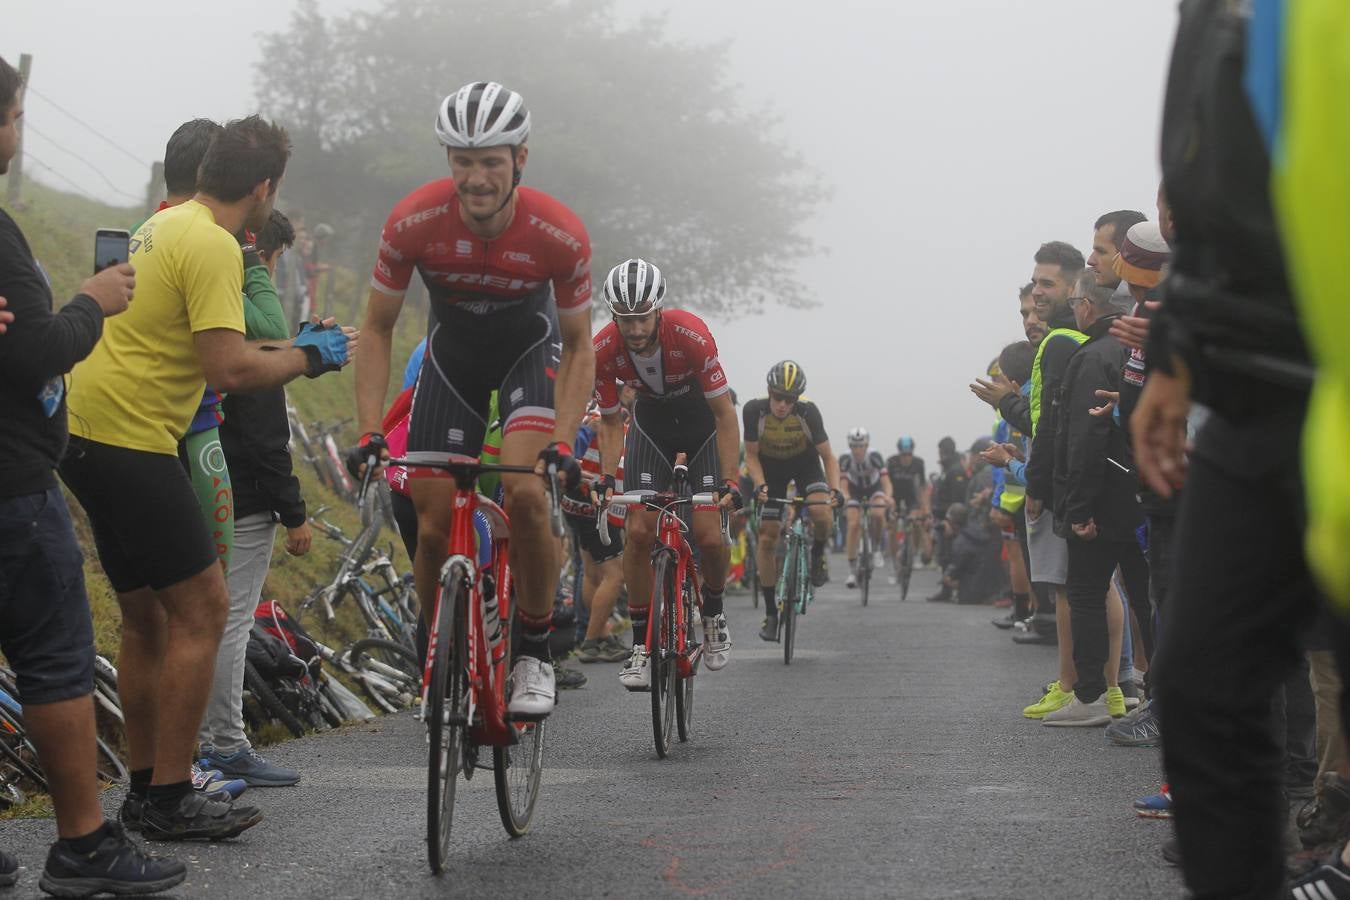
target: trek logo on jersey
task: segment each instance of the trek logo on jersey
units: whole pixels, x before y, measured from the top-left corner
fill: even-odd
[[[612,333],[606,333],[595,343],[594,350],[598,352],[608,347],[613,342],[614,336]]]
[[[573,292],[573,298],[579,299],[587,297],[590,295],[592,288],[591,282],[588,275],[584,281],[577,286]]]
[[[456,254],[460,256],[472,256],[473,252],[473,246],[471,242],[467,240],[458,240],[456,243]]]
[[[508,250],[503,252],[502,256],[504,260],[530,265],[534,265],[534,260],[530,254],[521,252]]]
[[[376,268],[379,273],[387,279],[392,279],[393,275],[391,268],[382,257],[377,257],[376,264]]]
[[[694,341],[700,346],[706,346],[707,342],[705,338],[697,332],[677,324],[672,326],[675,332],[689,338]]]
[[[384,238],[382,236],[379,248],[380,255],[385,256],[395,261],[400,262],[404,260],[404,255]]]
[[[538,228],[561,242],[574,251],[580,251],[582,246],[580,240],[565,231],[535,215],[529,215],[530,224]]]
[[[433,278],[446,283],[466,285],[474,285],[512,291],[532,290],[540,286],[542,282],[513,278],[508,278],[487,273],[432,273]]]
[[[400,233],[409,227],[437,217],[450,211],[450,204],[446,203],[439,206],[417,212],[395,223],[394,228],[395,232]]]

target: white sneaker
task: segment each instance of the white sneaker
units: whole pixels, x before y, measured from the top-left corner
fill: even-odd
[[[898,584],[898,578],[894,575],[890,575],[887,580],[889,585],[893,586]]]
[[[729,634],[725,613],[714,616],[703,616],[704,653],[702,658],[710,671],[716,671],[725,667],[729,661],[729,654],[732,644]]]
[[[1076,695],[1066,706],[1045,715],[1042,721],[1042,725],[1054,727],[1098,727],[1108,725],[1112,720],[1105,698],[1107,695],[1103,694],[1092,702],[1084,703]]]
[[[880,569],[885,566],[885,559],[882,551],[874,551],[873,556],[873,568]]]
[[[556,688],[555,675],[551,665],[533,657],[521,656],[514,664],[510,676],[511,698],[507,711],[513,716],[541,718],[551,713],[556,703]]]
[[[645,645],[635,644],[627,664],[621,670],[619,676],[622,685],[630,691],[650,691],[650,659]]]
[[[857,587],[857,576],[851,573],[847,578],[845,583],[846,587],[852,589]]]

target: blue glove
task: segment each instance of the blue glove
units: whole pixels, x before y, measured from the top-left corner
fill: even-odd
[[[306,353],[308,361],[307,377],[316,378],[325,373],[340,370],[348,360],[347,345],[350,338],[336,325],[326,329],[311,323],[303,323],[292,345],[301,349]]]

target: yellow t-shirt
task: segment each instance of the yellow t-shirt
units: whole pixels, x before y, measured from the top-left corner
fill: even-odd
[[[142,225],[132,238],[130,261],[136,269],[136,288],[128,311],[106,321],[103,336],[87,359],[76,366],[72,374],[69,401],[71,433],[101,443],[142,451],[174,455],[199,405],[206,384],[192,334],[211,329],[245,330],[242,302],[242,259],[237,239],[216,224],[209,208],[193,200],[159,212]]]

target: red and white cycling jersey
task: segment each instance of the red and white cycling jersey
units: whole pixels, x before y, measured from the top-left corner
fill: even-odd
[[[601,414],[611,415],[620,409],[619,386],[625,384],[633,386],[641,397],[656,400],[673,400],[690,396],[695,388],[700,389],[704,398],[711,399],[727,392],[730,388],[718,358],[716,344],[705,323],[697,315],[681,310],[662,311],[657,346],[650,357],[638,357],[628,352],[615,322],[608,323],[593,339],[596,356],[596,386]]]
[[[588,235],[578,216],[551,195],[526,187],[517,187],[515,214],[504,232],[489,241],[472,233],[461,219],[459,200],[453,180],[447,177],[418,187],[395,206],[384,227],[372,279],[373,288],[395,297],[405,293],[415,268],[420,273],[433,301],[455,305],[470,312],[486,312],[503,303],[547,294],[551,284],[559,315],[584,313],[591,307],[590,248]]]

